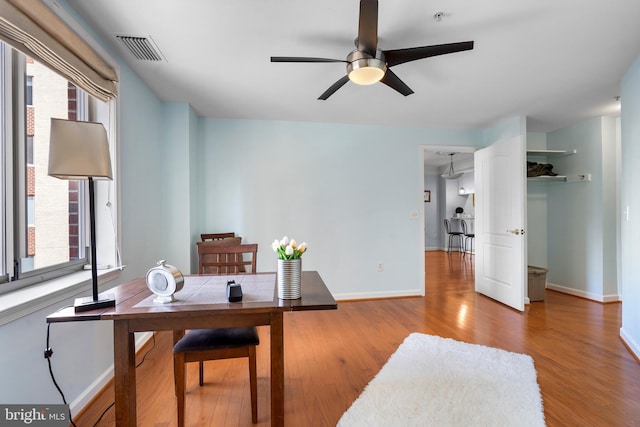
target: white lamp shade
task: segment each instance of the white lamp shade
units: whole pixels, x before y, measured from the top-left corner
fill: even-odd
[[[72,180],[84,180],[89,178],[98,179],[112,179],[112,172],[107,134],[104,127],[101,123],[55,119],[51,118],[51,126],[48,175],[61,179]]]

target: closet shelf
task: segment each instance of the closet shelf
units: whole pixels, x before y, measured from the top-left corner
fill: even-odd
[[[527,181],[548,182],[565,182],[569,183],[580,182],[589,182],[593,179],[590,173],[581,173],[579,174],[574,174],[567,176],[560,175],[554,176],[547,176],[527,177]]]
[[[544,149],[544,150],[526,150],[527,156],[561,156],[575,154],[577,153],[577,150],[573,149],[574,150],[548,150]]]
[[[567,177],[565,176],[558,175],[556,176],[547,176],[527,177],[528,182],[529,181],[548,182],[567,182]]]
[[[580,175],[568,177],[563,175],[551,176],[544,175],[532,177],[527,177],[527,181],[548,182],[575,182],[590,181],[591,177],[590,174],[582,174]],[[578,150],[553,150],[543,149],[539,150],[534,149],[530,150],[526,150],[527,158],[544,158],[545,160],[549,157],[556,157],[576,154]]]

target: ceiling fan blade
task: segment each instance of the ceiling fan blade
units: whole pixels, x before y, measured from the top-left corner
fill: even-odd
[[[378,0],[361,0],[360,5],[359,25],[357,42],[359,51],[363,51],[375,56],[377,48],[378,36],[377,37],[378,29]]]
[[[414,91],[407,86],[402,80],[400,80],[398,76],[389,69],[387,69],[384,76],[380,81],[405,96],[411,95]]]
[[[474,45],[473,41],[462,42],[410,48],[384,51],[384,52],[388,67],[400,64],[420,59],[457,52],[469,50],[473,49]]]
[[[271,62],[283,62],[292,63],[290,62],[299,63],[323,63],[342,62],[346,63],[348,61],[336,59],[321,58],[311,57],[271,57]]]
[[[337,81],[322,94],[318,99],[319,100],[325,100],[329,97],[344,85],[349,79],[347,75],[346,75]]]

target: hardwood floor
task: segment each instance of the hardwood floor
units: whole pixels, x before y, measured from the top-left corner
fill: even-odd
[[[619,336],[621,304],[602,304],[546,290],[545,301],[529,304],[522,314],[473,292],[473,258],[439,252],[426,252],[426,297],[365,301],[341,302],[337,311],[285,313],[285,369],[286,425],[291,426],[333,426],[410,332],[421,332],[531,355],[535,362],[548,426],[621,426],[640,425],[640,364],[625,347]],[[206,364],[205,387],[198,387],[196,363],[188,369],[186,426],[252,426],[247,360],[210,362]],[[138,369],[138,426],[176,426],[176,416],[171,353],[171,337],[169,333],[157,333],[155,346]],[[262,328],[258,355],[258,426],[269,426],[269,348],[268,329]],[[76,419],[77,426],[92,426],[101,414],[113,401],[113,387],[109,387]],[[114,412],[111,407],[97,426],[114,426]]]

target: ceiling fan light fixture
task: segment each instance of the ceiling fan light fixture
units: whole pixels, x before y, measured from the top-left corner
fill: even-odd
[[[356,50],[351,53],[347,58],[347,73],[350,80],[359,85],[370,85],[379,82],[384,76],[386,72],[387,66],[382,53],[379,49],[375,57]]]
[[[393,66],[409,62],[441,55],[449,54],[473,49],[474,42],[472,41],[406,48],[402,49],[382,50],[378,49],[378,0],[360,0],[358,31],[355,41],[356,49],[347,55],[346,61],[336,59],[317,57],[271,57],[271,62],[312,63],[346,62],[347,73],[334,83],[318,97],[318,100],[326,100],[349,81],[359,85],[371,85],[381,82],[405,97],[415,92],[389,69]],[[439,12],[434,15],[434,19],[438,20],[447,15],[443,12]],[[388,62],[385,57],[389,57]]]

